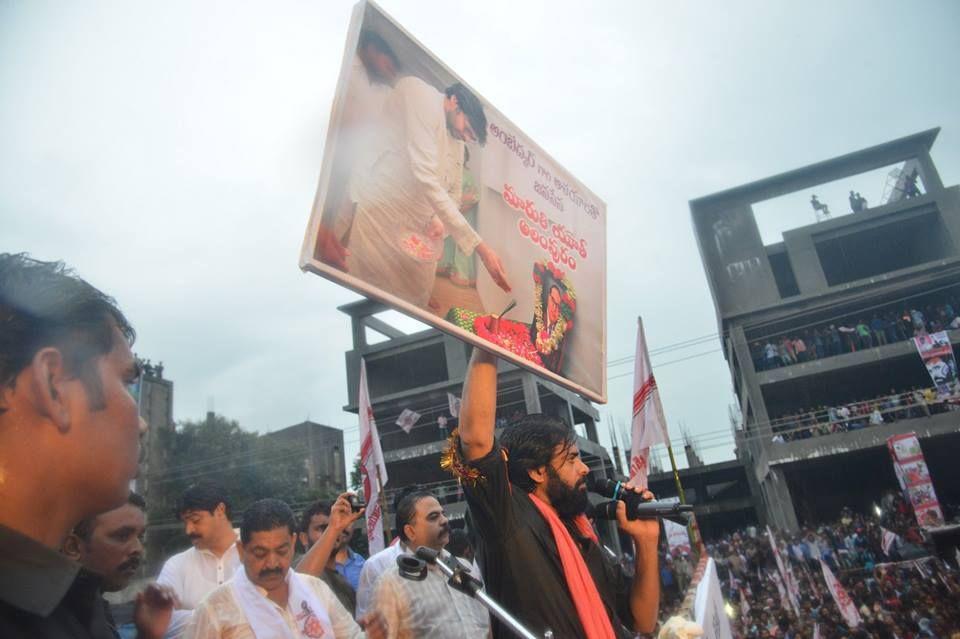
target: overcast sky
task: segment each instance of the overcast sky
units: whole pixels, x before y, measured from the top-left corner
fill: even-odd
[[[324,139],[352,5],[348,2],[0,2],[0,251],[27,251],[39,258],[64,260],[97,286],[115,296],[138,330],[137,353],[165,364],[165,376],[175,381],[175,419],[202,418],[211,397],[216,411],[265,432],[309,419],[345,428],[348,455],[356,451],[356,417],[341,412],[346,400],[344,352],[351,347],[349,321],[335,308],[358,296],[296,267],[321,165]],[[928,128],[943,127],[932,154],[946,185],[960,181],[960,85],[955,78],[960,52],[960,2],[663,3],[659,2],[384,2],[383,8],[608,204],[608,359],[633,356],[636,316],[643,315],[651,350],[716,333],[715,315],[690,223],[687,200]],[[653,357],[667,418],[675,441],[682,425],[699,439],[710,462],[733,455],[727,408],[733,397],[718,339]],[[609,404],[600,410],[628,423],[632,390],[632,363],[610,368]],[[793,226],[813,222],[812,211],[800,206]],[[828,201],[835,212],[847,203]]]

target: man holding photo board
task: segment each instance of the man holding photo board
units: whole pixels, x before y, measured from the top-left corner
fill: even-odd
[[[632,638],[636,632],[651,632],[656,626],[659,602],[658,540],[660,523],[654,519],[627,520],[624,502],[618,502],[616,517],[619,528],[633,540],[636,556],[635,573],[632,579],[606,557],[584,513],[587,505],[586,479],[589,469],[580,458],[574,431],[559,419],[542,414],[532,414],[505,428],[500,438],[495,437],[497,382],[497,359],[488,353],[475,348],[468,371],[460,415],[460,426],[441,463],[460,479],[478,536],[479,561],[487,591],[535,635],[551,629],[556,637],[584,637],[588,639]],[[510,636],[507,629],[495,622],[492,627],[494,638]],[[642,493],[628,483],[624,489]],[[652,493],[643,492],[644,497],[652,500]]]

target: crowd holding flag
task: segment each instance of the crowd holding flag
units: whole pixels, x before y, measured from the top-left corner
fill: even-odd
[[[822,559],[819,561],[824,579],[837,607],[848,626],[852,628],[856,627],[862,623],[862,620],[856,606],[844,588],[836,578],[828,565]]]
[[[366,504],[365,514],[367,535],[370,554],[376,553],[384,548],[383,519],[381,500],[381,490],[388,480],[386,468],[368,389],[365,362],[361,360],[359,393],[358,397],[361,452],[360,466]]]

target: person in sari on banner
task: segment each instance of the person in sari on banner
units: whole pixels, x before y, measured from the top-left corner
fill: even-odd
[[[477,254],[495,282],[506,291],[510,290],[504,267],[496,253],[484,242],[460,212],[465,142],[486,142],[486,118],[479,100],[461,83],[452,84],[442,93],[418,78],[409,76],[398,80],[384,107],[383,146],[373,161],[369,174],[355,183],[356,212],[347,247],[346,270],[352,275],[421,308],[426,308],[435,281],[437,264],[441,256],[443,235],[448,232],[465,255]]]

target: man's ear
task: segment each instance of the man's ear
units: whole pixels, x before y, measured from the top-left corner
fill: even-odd
[[[309,550],[310,547],[309,540],[307,533],[301,532],[297,533],[301,546],[306,550]]]
[[[547,473],[546,466],[542,466],[534,469],[530,469],[527,471],[528,475],[535,484],[540,485],[546,483],[548,477]]]
[[[243,562],[244,556],[244,548],[240,538],[238,537],[235,543],[236,547],[237,547],[239,559]]]
[[[61,547],[61,553],[73,561],[79,562],[81,558],[81,546],[82,542],[78,536],[75,533],[71,532],[64,541]]]
[[[34,356],[29,367],[27,380],[30,386],[30,399],[37,413],[54,422],[61,432],[67,432],[70,427],[70,415],[66,390],[66,385],[71,377],[67,371],[63,355],[59,349],[52,347],[40,349]]]
[[[224,502],[218,503],[213,512],[214,516],[221,516],[226,519],[226,506]]]

